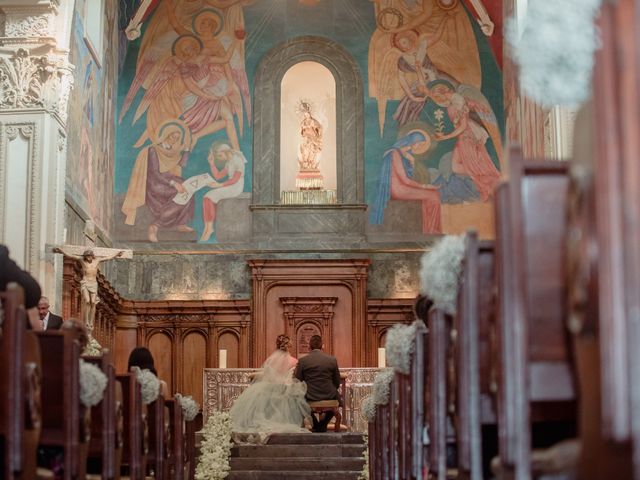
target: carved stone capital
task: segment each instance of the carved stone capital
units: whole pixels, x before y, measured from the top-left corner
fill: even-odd
[[[51,55],[43,56],[31,56],[26,49],[20,48],[9,57],[0,57],[0,110],[7,109],[27,110],[32,109],[44,109],[56,114],[66,123],[67,113],[67,105],[73,82],[72,70],[73,66],[68,63],[65,57]]]

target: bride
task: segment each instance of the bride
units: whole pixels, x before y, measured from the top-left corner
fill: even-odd
[[[240,433],[258,432],[263,433],[308,433],[307,429],[303,428],[303,422],[305,418],[310,418],[310,408],[305,398],[307,388],[305,383],[293,378],[293,372],[298,360],[289,354],[290,338],[286,335],[278,335],[276,342],[276,349],[264,363],[261,371],[258,375],[255,382],[246,389],[235,401],[230,411],[233,431]]]

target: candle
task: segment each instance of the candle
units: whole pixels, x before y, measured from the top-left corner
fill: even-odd
[[[378,368],[385,368],[386,366],[386,352],[385,348],[380,347],[382,348],[378,348]]]
[[[227,368],[227,350],[225,349],[220,349],[219,352],[219,368]]]

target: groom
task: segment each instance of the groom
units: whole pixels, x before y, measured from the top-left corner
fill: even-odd
[[[323,344],[322,337],[318,335],[311,336],[309,344],[311,352],[304,357],[299,359],[295,373],[295,377],[301,381],[305,381],[307,385],[306,401],[311,402],[326,400],[337,400],[341,401],[338,390],[341,380],[336,357],[327,354],[322,351]],[[320,421],[312,414],[313,428],[313,432],[326,432],[328,423],[333,416],[333,412],[325,412],[324,417]]]

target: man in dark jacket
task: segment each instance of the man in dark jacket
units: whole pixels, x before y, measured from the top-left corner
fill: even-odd
[[[43,330],[57,330],[61,328],[63,321],[61,317],[50,312],[50,305],[49,301],[47,297],[42,296],[38,304],[39,317],[43,323]]]
[[[311,349],[310,353],[304,357],[300,358],[295,373],[295,377],[301,381],[305,381],[307,385],[307,391],[306,398],[308,402],[312,402],[324,400],[340,400],[338,389],[341,382],[340,374],[336,358],[321,351],[323,344],[322,339],[318,334],[311,337],[309,345]],[[313,426],[313,431],[325,432],[328,424],[333,416],[333,412],[326,412],[324,418],[319,421],[312,414]]]

